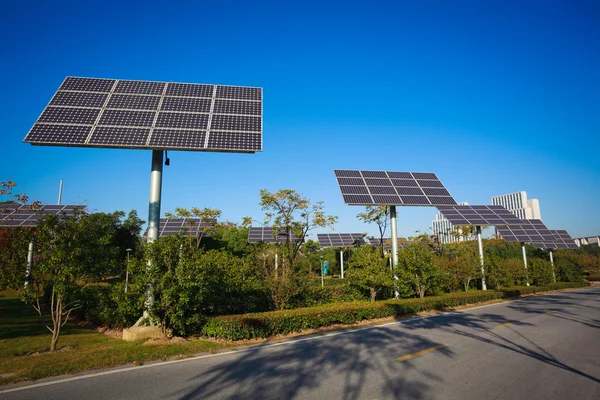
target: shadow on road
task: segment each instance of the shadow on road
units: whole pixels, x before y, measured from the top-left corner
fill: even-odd
[[[184,399],[211,398],[254,398],[293,399],[301,393],[308,396],[311,390],[316,389],[327,379],[333,393],[342,393],[341,398],[352,400],[369,396],[364,391],[369,388],[369,377],[377,377],[377,382],[384,380],[383,388],[378,382],[376,387],[377,396],[387,398],[403,398],[418,399],[427,398],[429,386],[423,382],[411,381],[399,378],[398,369],[415,369],[414,364],[409,362],[397,362],[395,358],[435,346],[439,344],[420,336],[385,327],[379,327],[366,331],[345,333],[344,335],[292,343],[284,343],[279,346],[260,346],[246,352],[236,360],[216,367],[193,378],[199,382],[192,392],[176,392],[171,395]],[[454,353],[448,348],[441,348],[436,352],[450,358]],[[427,379],[441,382],[441,376],[426,372]],[[285,351],[281,351],[281,346],[285,346]]]

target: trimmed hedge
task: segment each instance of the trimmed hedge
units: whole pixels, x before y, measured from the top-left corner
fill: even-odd
[[[584,287],[590,284],[586,283],[566,283],[562,282],[539,287],[515,287],[500,291],[472,291],[464,293],[455,293],[422,298],[391,300],[375,302],[363,302],[337,303],[315,307],[271,312],[215,317],[209,319],[202,329],[202,335],[233,340],[265,338],[280,334],[287,334],[308,329],[314,329],[339,324],[353,324],[361,321],[380,318],[404,316],[424,311],[441,310],[447,308],[528,294],[560,289]]]

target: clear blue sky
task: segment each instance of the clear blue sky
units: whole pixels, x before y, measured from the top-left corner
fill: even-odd
[[[489,205],[492,196],[523,190],[540,201],[543,221],[552,229],[567,229],[573,236],[600,235],[600,3],[596,1],[493,1],[285,2],[239,1],[140,2],[34,1],[1,1],[0,16],[3,94],[0,98],[2,149],[0,179],[11,179],[34,200],[55,203],[60,179],[64,180],[63,203],[86,203],[92,211],[137,210],[145,220],[148,214],[150,151],[31,146],[21,142],[66,75],[76,76],[255,86],[264,88],[264,151],[253,155],[216,153],[170,152],[171,166],[164,168],[162,212],[179,207],[221,208],[224,219],[237,222],[248,214],[261,221],[264,215],[258,206],[259,190],[295,189],[314,201],[324,200],[327,212],[339,216],[336,232],[377,231],[355,219],[362,208],[344,205],[332,170],[359,169],[435,172],[458,201]],[[399,209],[399,235],[407,236],[429,228],[437,210],[433,208],[404,207]]]

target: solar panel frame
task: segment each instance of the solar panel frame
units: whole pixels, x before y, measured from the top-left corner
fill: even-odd
[[[288,239],[288,234],[284,231],[280,231],[276,236],[275,233],[276,229],[272,227],[250,227],[249,232],[248,243],[260,243],[258,242],[267,243],[285,243]],[[296,237],[292,232],[290,238],[291,241],[298,242],[300,239]]]
[[[438,206],[438,211],[451,223],[456,226],[474,226],[491,225],[495,226],[512,225],[520,225],[524,222],[521,220],[504,207],[497,205],[479,205],[475,206],[467,205],[450,205],[448,206]]]
[[[458,204],[434,173],[385,171],[359,170],[333,170],[345,203],[352,205],[424,206],[434,206],[452,204]],[[431,193],[436,195],[429,195],[425,192],[426,188]]]
[[[548,246],[553,246],[556,239],[551,230],[549,230],[541,220],[528,219],[522,220],[522,224],[518,225],[504,226],[497,226],[497,231],[505,241],[512,242],[530,243],[537,247],[543,245],[541,248],[552,248]]]
[[[213,220],[208,221],[197,218],[161,218],[159,224],[159,237],[166,237],[176,235],[181,235],[187,237],[212,237],[212,231],[216,225],[217,221]],[[147,227],[143,236],[147,238],[148,231]]]
[[[38,221],[47,215],[74,216],[77,210],[85,211],[88,208],[84,205],[49,205],[45,204],[19,205],[9,204],[11,205],[3,205],[0,209],[0,227],[35,227]]]
[[[140,149],[233,152],[254,153],[263,149],[262,134],[263,128],[262,88],[201,84],[67,77],[61,85],[26,136],[23,141],[35,145],[50,145],[84,147],[136,148]],[[172,138],[186,129],[205,132],[203,142],[196,134],[194,140]],[[134,131],[138,134],[146,134],[145,140],[137,136],[130,141],[123,137],[130,133],[126,128],[148,128],[150,131]],[[106,127],[123,128],[123,134],[106,134]],[[166,129],[172,129],[171,135],[165,134]],[[161,131],[154,139],[154,131]]]
[[[361,242],[365,244],[364,240],[365,234],[363,233],[318,233],[317,238],[319,243],[322,248],[329,247],[347,247],[352,246]]]

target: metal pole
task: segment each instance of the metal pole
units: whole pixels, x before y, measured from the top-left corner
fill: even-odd
[[[25,285],[25,289],[27,289],[29,284],[29,280],[32,272],[34,255],[34,243],[32,240],[29,244],[28,249],[27,262],[26,277],[24,287]]]
[[[126,279],[124,292],[127,293],[128,291],[128,280],[129,270],[128,272],[129,263],[130,251],[132,251],[132,249],[128,249],[130,248],[126,249],[127,255],[126,275]]]
[[[60,180],[59,189],[58,199],[57,204],[59,205],[61,204],[62,194],[63,184],[63,180]]]
[[[523,242],[521,242],[522,252],[523,259],[525,271],[526,273],[526,286],[530,286],[527,275],[527,258],[526,254],[525,243]]]
[[[398,277],[396,271],[397,266],[398,262],[398,246],[397,229],[397,225],[396,206],[389,206],[390,210],[391,235],[392,254],[393,276],[394,280],[398,280]],[[399,298],[401,296],[397,290],[393,292],[395,298]]]
[[[147,242],[150,243],[158,239],[159,235],[161,198],[163,163],[163,150],[152,150],[152,158],[150,184],[150,197],[149,206],[148,229]],[[153,290],[154,283],[150,283],[146,291],[146,296],[144,317],[148,317],[155,300]],[[152,268],[150,260],[148,262],[148,269]]]
[[[487,290],[486,280],[485,276],[483,247],[482,243],[481,226],[476,226],[477,239],[478,243],[478,247],[480,262],[482,278],[482,290]]]
[[[344,266],[343,253],[343,249],[344,248],[340,249],[340,256],[341,274],[341,279],[344,279]]]
[[[549,249],[549,254],[552,267],[553,281],[556,282],[556,277],[554,264],[553,255],[553,250],[551,249]]]
[[[322,288],[324,285],[324,275],[323,262],[323,258],[321,255],[320,259],[321,263],[321,282]]]

